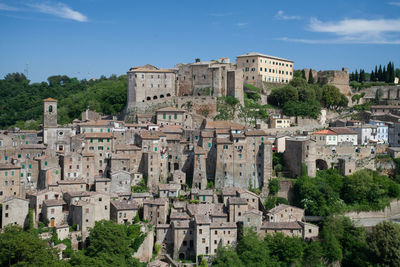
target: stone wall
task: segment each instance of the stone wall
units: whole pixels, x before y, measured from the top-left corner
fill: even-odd
[[[294,196],[293,193],[293,187],[292,180],[284,179],[285,180],[280,180],[280,188],[277,194],[278,197],[282,197],[288,200],[291,204]]]
[[[194,114],[203,115],[205,110],[209,111],[208,112],[208,117],[213,117],[217,115],[216,105],[217,101],[216,97],[208,96],[184,96],[180,97],[173,97],[161,99],[145,102],[137,102],[132,105],[124,110],[122,114],[122,119],[128,122],[135,122],[136,114],[145,113],[154,113],[158,109],[169,106],[191,110]]]
[[[352,219],[357,219],[378,218],[389,218],[395,216],[400,215],[400,200],[396,199],[392,201],[391,201],[389,206],[387,207],[382,211],[372,211],[366,212],[362,211],[362,212],[353,211],[345,213],[344,215]]]
[[[141,227],[141,231],[146,233],[147,234],[143,242],[136,252],[135,252],[133,256],[138,259],[142,262],[147,262],[151,261],[154,242],[154,231],[149,229],[148,228],[148,227],[144,225]]]

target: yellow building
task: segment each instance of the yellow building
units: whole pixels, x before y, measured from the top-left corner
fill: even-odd
[[[281,83],[288,83],[293,77],[294,66],[294,61],[253,52],[254,53],[248,53],[243,55],[237,56],[237,67],[242,68],[243,72],[244,83],[251,84],[261,88],[262,82]]]
[[[290,119],[280,118],[271,118],[270,123],[270,128],[286,128],[290,127],[290,123],[291,123]]]

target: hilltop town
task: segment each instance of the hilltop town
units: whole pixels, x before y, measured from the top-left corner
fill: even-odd
[[[68,260],[67,249],[78,251],[89,247],[91,232],[98,222],[111,221],[117,224],[138,224],[143,237],[133,256],[149,266],[176,266],[212,263],[221,247],[235,247],[244,232],[250,229],[261,237],[278,233],[311,243],[321,239],[321,221],[339,210],[360,226],[371,227],[370,217],[386,220],[400,214],[400,186],[397,180],[400,151],[400,111],[398,78],[389,84],[355,88],[351,85],[349,69],[316,71],[311,69],[295,70],[295,61],[258,53],[238,55],[234,64],[228,58],[177,64],[174,68],[164,69],[151,65],[131,67],[127,72],[126,105],[120,114],[103,114],[89,107],[70,123],[59,125],[59,100],[52,98],[42,99],[42,123],[38,130],[6,129],[0,130],[0,180],[1,226],[4,231],[10,224],[27,229],[42,229],[40,235],[43,240],[68,240],[69,244],[49,242],[49,246],[57,248],[61,260]],[[374,185],[381,190],[375,196],[362,198],[360,191],[352,191],[345,177],[368,177],[368,193]],[[329,176],[342,181],[334,200],[315,182]],[[306,183],[311,183],[321,195],[307,195]]]

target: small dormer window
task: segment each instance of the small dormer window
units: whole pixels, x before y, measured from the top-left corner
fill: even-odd
[[[48,109],[48,112],[51,113],[53,112],[53,107],[51,104]]]

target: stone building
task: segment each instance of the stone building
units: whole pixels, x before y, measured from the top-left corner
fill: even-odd
[[[56,151],[63,152],[69,152],[70,148],[70,139],[75,133],[71,127],[67,126],[58,126],[57,119],[57,100],[49,98],[43,100],[43,144],[46,144],[48,149],[49,153],[55,154]]]
[[[237,57],[237,67],[243,70],[244,83],[248,83],[260,88],[263,88],[262,82],[281,83],[289,83],[293,78],[294,66],[294,62],[290,60],[258,53],[247,53]]]
[[[133,67],[129,70],[127,74],[128,92],[127,90],[128,107],[137,102],[142,102],[159,99],[168,98],[176,95],[177,86],[176,75],[176,69],[160,69],[154,66],[148,64],[144,66]]]
[[[3,163],[5,164],[0,164],[0,202],[1,202],[6,198],[14,196],[20,196],[20,178],[21,168],[22,167],[11,164],[7,164]]]
[[[118,193],[116,194],[125,193],[130,193],[131,191],[131,186],[132,178],[130,173],[126,171],[120,170],[122,171],[118,171],[111,174],[111,193]]]
[[[302,166],[305,166],[307,175],[311,177],[315,177],[316,173],[316,145],[315,141],[305,138],[292,138],[286,140],[286,146],[285,150],[284,155],[285,162],[289,162],[292,164],[288,164],[289,171],[290,171],[292,176],[302,176]]]
[[[232,96],[238,99],[242,104],[244,100],[243,91],[243,78],[242,69],[238,68],[233,64],[232,64],[226,59],[222,58],[217,61],[203,61],[186,64],[177,64],[178,71],[177,75],[178,83],[178,96],[190,95],[192,96],[209,95],[219,97]]]
[[[186,128],[192,128],[192,124],[191,115],[187,113],[184,109],[172,107],[165,107],[167,108],[163,108],[156,110],[156,116],[157,124],[161,126],[168,125],[177,125],[182,126]]]
[[[94,227],[96,221],[105,220],[110,220],[110,195],[105,193],[93,192],[88,200],[80,200],[74,203],[70,207],[70,211],[69,215],[70,223],[77,224],[78,228],[82,233],[83,237],[87,237],[89,233],[89,228]]]
[[[119,224],[128,223],[133,223],[136,216],[138,212],[139,208],[138,204],[134,201],[128,200],[111,200],[110,204],[111,206],[110,215],[110,219],[118,223]]]
[[[1,228],[3,228],[7,225],[11,224],[14,225],[18,225],[24,228],[28,226],[29,201],[18,197],[13,196],[3,199],[2,204],[2,213]]]
[[[296,207],[284,204],[279,204],[279,205],[268,211],[267,215],[266,216],[268,221],[273,222],[287,222],[302,221],[304,218],[304,210]]]
[[[216,136],[214,148],[211,149],[215,156],[210,158],[207,164],[212,164],[216,167],[210,167],[211,170],[215,168],[215,187],[220,188],[234,186],[245,188],[253,187],[254,188],[259,188],[267,185],[272,175],[272,145],[266,142],[267,134],[261,130],[254,130],[248,129],[245,131],[238,129],[226,130],[216,130]]]
[[[50,228],[51,227],[53,227],[65,224],[66,222],[67,210],[66,203],[64,200],[60,199],[49,199],[43,201],[43,205],[42,210],[43,218],[48,220]]]
[[[143,218],[153,225],[161,224],[165,224],[167,222],[168,208],[168,199],[164,198],[157,198],[159,199],[149,200],[144,200],[143,203]]]
[[[51,191],[47,189],[43,190],[42,190],[35,192],[28,192],[26,196],[29,201],[29,209],[33,209],[34,219],[35,224],[39,223],[38,222],[43,220],[43,212],[42,214],[43,202],[46,200],[58,200],[62,199],[63,195],[59,192]]]

